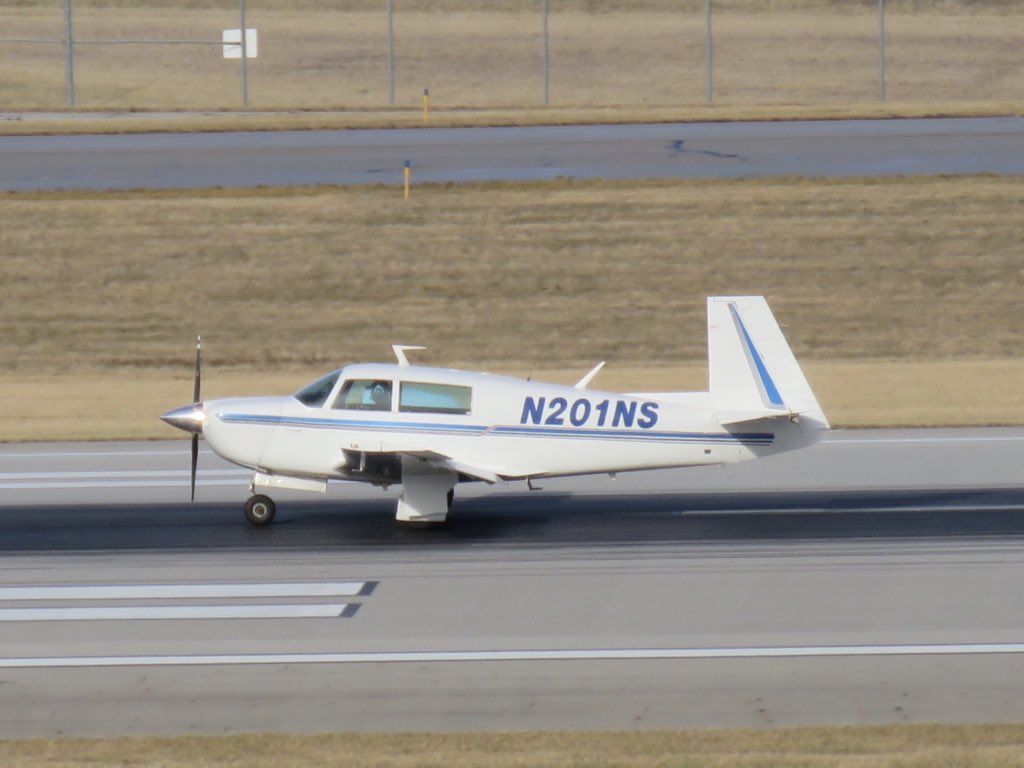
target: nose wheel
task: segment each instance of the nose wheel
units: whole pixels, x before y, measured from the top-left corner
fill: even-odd
[[[265,526],[271,523],[276,513],[276,506],[273,500],[269,496],[257,494],[250,497],[247,501],[244,508],[245,516],[249,523],[257,527]]]

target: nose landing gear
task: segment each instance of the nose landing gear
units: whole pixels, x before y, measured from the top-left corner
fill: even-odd
[[[272,522],[276,513],[276,506],[274,502],[269,496],[258,494],[250,497],[247,501],[244,509],[246,518],[251,525],[258,527],[266,526]]]

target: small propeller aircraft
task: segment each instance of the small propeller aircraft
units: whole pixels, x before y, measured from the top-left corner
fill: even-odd
[[[707,298],[709,392],[636,392],[623,394],[587,389],[604,364],[600,363],[572,387],[481,373],[409,364],[406,351],[424,348],[394,345],[397,364],[353,364],[327,374],[290,396],[200,400],[200,348],[197,340],[193,403],[161,415],[166,423],[191,433],[191,493],[194,501],[199,435],[222,457],[254,471],[244,516],[255,526],[267,525],[275,516],[275,502],[266,494],[275,489],[325,492],[329,480],[361,481],[385,487],[401,483],[396,516],[400,522],[444,522],[457,484],[473,480],[488,483],[661,468],[736,463],[815,444],[830,426],[763,296]]]

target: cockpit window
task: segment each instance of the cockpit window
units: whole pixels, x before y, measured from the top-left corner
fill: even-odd
[[[338,397],[333,404],[333,408],[338,409],[370,410],[379,411],[390,411],[392,403],[392,382],[387,380],[352,380],[345,383]]]
[[[465,386],[412,382],[401,382],[399,410],[405,412],[439,413],[452,414],[470,414],[472,396],[472,388]]]
[[[333,389],[340,375],[340,371],[335,371],[317,380],[295,393],[294,397],[304,404],[310,407],[322,407]]]

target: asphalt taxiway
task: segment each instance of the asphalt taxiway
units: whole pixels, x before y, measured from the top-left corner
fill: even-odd
[[[1024,174],[1024,117],[878,120],[786,121],[731,123],[311,131],[104,135],[0,136],[0,190],[184,188],[312,185],[401,184],[404,164],[411,166],[414,182],[537,181],[557,178],[654,179],[688,178],[841,177],[953,174]]]
[[[392,521],[393,494],[341,483],[324,498],[282,497],[274,526],[253,530],[241,518],[246,478],[204,452],[197,503],[188,504],[185,443],[6,445],[0,454],[0,736],[251,731],[424,730],[792,725],[814,723],[1021,720],[1024,716],[1024,589],[1024,429],[839,432],[810,450],[739,466],[548,481],[542,490],[462,486],[448,525],[428,530],[405,529]]]

